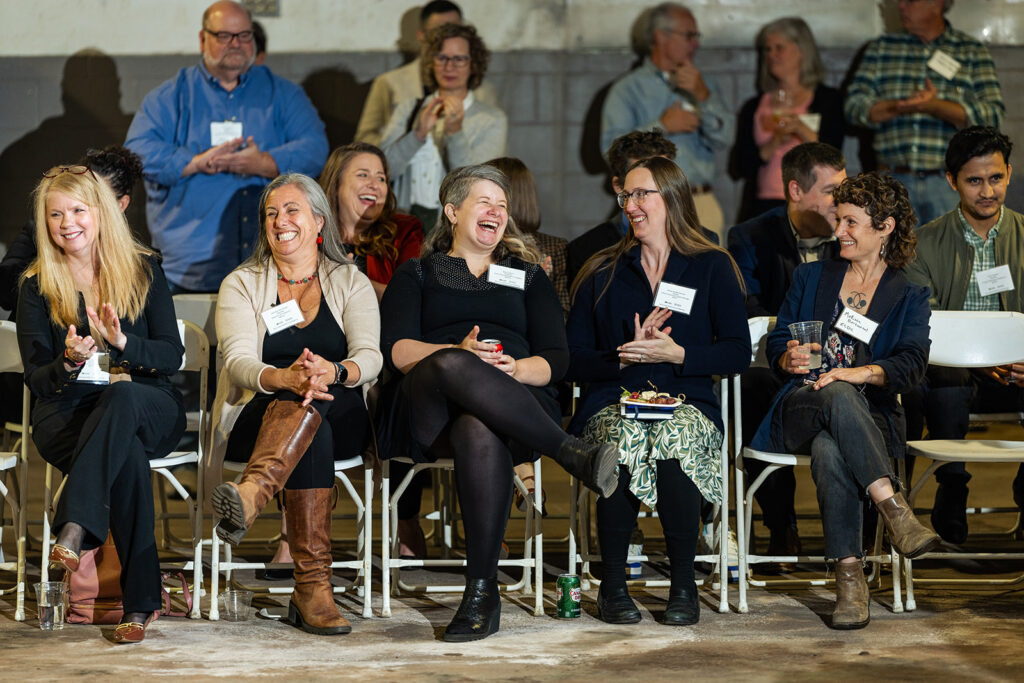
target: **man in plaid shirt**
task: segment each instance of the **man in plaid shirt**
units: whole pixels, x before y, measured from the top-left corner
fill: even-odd
[[[930,303],[933,310],[996,311],[1024,311],[1024,215],[1003,206],[1012,170],[1009,160],[1012,145],[1008,137],[992,127],[966,127],[952,138],[946,156],[946,178],[961,200],[953,210],[918,229],[917,260],[906,268],[908,280],[931,287]],[[1024,410],[1024,363],[1010,365],[972,370],[928,365],[925,381],[914,391],[904,394],[909,439],[920,438],[922,417],[927,420],[930,439],[963,439],[967,431],[971,407],[978,412],[1014,412]],[[970,477],[962,463],[948,463],[936,471],[938,486],[931,519],[934,529],[948,542],[959,544],[967,538],[966,504]],[[1018,506],[1024,507],[1024,467],[1020,468],[1013,484],[1014,497]]]
[[[987,49],[976,39],[951,27],[944,17],[953,0],[900,0],[898,6],[903,32],[883,35],[869,45],[848,91],[845,107],[846,117],[851,124],[872,129],[879,170],[888,171],[905,185],[920,222],[925,223],[948,211],[955,202],[955,195],[949,192],[943,170],[943,158],[948,143],[958,129],[974,125],[999,127],[1005,109],[994,65]]]

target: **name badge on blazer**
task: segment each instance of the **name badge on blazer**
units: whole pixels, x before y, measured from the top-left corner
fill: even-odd
[[[979,288],[979,292],[982,296],[986,296],[1012,290],[1014,287],[1012,276],[1008,264],[1003,265],[981,271],[977,275],[977,283]]]
[[[866,344],[869,342],[878,326],[877,322],[871,320],[865,316],[855,312],[848,308],[845,308],[836,323],[835,328]]]
[[[654,305],[655,307],[664,308],[687,315],[690,313],[697,291],[696,289],[661,281],[656,291]]]
[[[495,264],[491,264],[488,269],[488,282],[521,290],[525,290],[525,271],[519,269]]]
[[[84,364],[78,374],[76,381],[84,383],[97,384],[105,385],[110,383],[109,364],[109,353],[95,352]]]
[[[297,301],[293,299],[272,307],[261,314],[269,334],[275,334],[294,325],[304,322],[304,316],[298,305]]]

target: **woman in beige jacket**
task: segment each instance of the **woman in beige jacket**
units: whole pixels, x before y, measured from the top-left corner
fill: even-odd
[[[375,379],[383,364],[379,344],[380,321],[376,297],[369,280],[344,256],[328,201],[316,181],[298,173],[275,178],[266,188],[259,203],[261,227],[254,255],[225,279],[219,292],[216,322],[225,365],[219,381],[215,410],[214,465],[226,459],[249,462],[240,483],[223,483],[212,490],[212,506],[220,519],[215,531],[223,540],[237,545],[269,499],[283,489],[289,540],[295,567],[295,588],[289,608],[289,619],[300,628],[316,634],[345,634],[352,629],[334,605],[330,583],[330,495],[334,479],[333,462],[362,453],[369,435],[369,422],[360,386]]]

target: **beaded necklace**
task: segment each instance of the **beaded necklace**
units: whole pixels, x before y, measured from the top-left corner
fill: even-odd
[[[313,274],[307,277],[298,280],[285,278],[282,274],[279,273],[278,280],[286,282],[291,285],[300,284],[304,284],[309,282],[317,278],[317,274],[315,271]]]

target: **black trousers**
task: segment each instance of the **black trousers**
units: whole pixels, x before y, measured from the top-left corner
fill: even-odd
[[[184,431],[185,416],[180,397],[174,389],[135,382],[116,382],[99,391],[69,403],[66,410],[50,411],[33,425],[33,439],[42,457],[68,477],[52,523],[55,533],[68,521],[81,525],[86,532],[83,550],[101,545],[110,531],[122,566],[121,582],[125,612],[150,612],[161,608],[160,568],[154,533],[155,516],[149,460],[161,457],[172,451]]]

